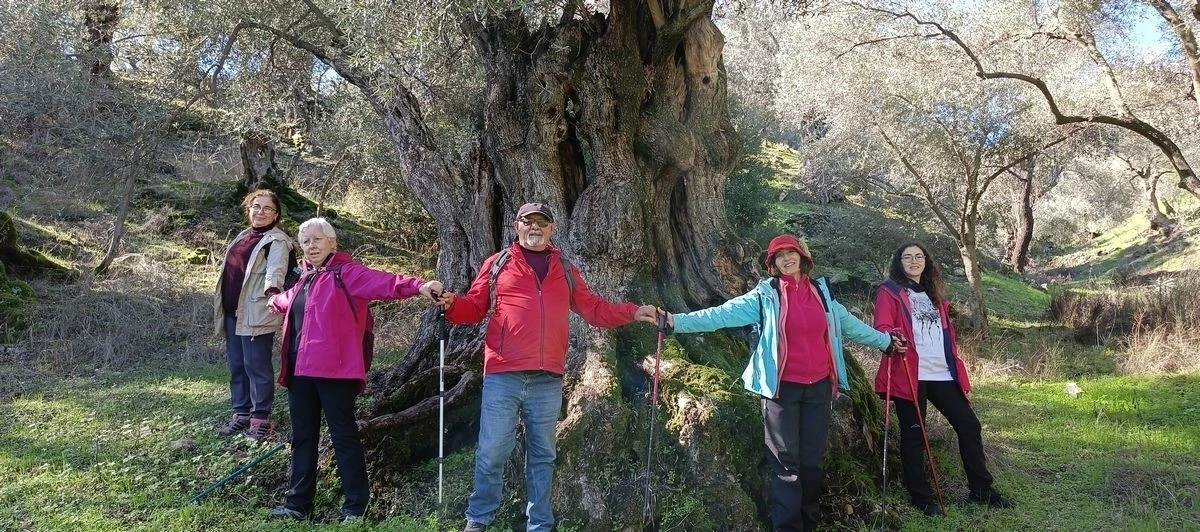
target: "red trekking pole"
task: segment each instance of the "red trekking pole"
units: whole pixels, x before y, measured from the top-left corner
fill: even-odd
[[[659,388],[661,355],[664,336],[667,326],[667,314],[660,311],[656,313],[658,329],[654,368],[652,382],[652,390],[649,407],[651,412],[646,458],[645,484],[643,518],[643,526],[651,526],[654,520],[651,487],[651,468],[654,436]]]
[[[888,437],[890,422],[891,398],[891,375],[892,359],[894,355],[889,354],[884,356],[886,362],[885,369],[886,374],[885,383],[885,410],[883,440],[883,460],[882,471],[881,504],[882,512],[886,517],[887,503],[886,493],[887,489],[887,483],[888,453],[889,441]]]
[[[907,363],[901,363],[906,374],[906,378],[910,385],[914,406],[916,409],[918,422],[921,431],[928,460],[934,483],[940,509],[943,516],[945,516],[944,504],[940,487],[940,483],[928,438],[924,420],[924,413],[920,405],[915,382],[909,369]]]
[[[896,355],[900,356],[903,364],[904,351],[897,352],[890,350],[884,352],[885,368],[885,411],[883,441],[883,462],[882,467],[881,506],[882,512],[886,517],[887,501],[886,495],[887,481],[888,453],[889,441],[888,436],[890,424],[891,396],[892,360]],[[906,341],[899,329],[894,329],[890,332],[900,348],[906,348]]]

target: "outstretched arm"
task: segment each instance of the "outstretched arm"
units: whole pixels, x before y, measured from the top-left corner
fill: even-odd
[[[687,313],[669,315],[669,324],[673,326],[676,333],[688,333],[712,331],[724,328],[744,326],[761,322],[762,318],[760,295],[756,289],[729,300],[721,305]]]

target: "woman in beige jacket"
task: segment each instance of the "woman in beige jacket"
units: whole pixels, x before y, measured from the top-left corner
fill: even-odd
[[[223,437],[243,432],[252,439],[260,439],[271,431],[270,416],[274,393],[274,370],[272,356],[274,335],[281,327],[282,317],[267,310],[268,298],[282,291],[293,243],[289,236],[277,226],[281,207],[279,196],[268,190],[256,190],[248,194],[241,204],[251,225],[236,236],[229,246],[216,286],[214,304],[216,334],[225,336],[233,416],[220,432]]]

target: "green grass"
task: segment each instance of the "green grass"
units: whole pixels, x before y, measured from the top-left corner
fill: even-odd
[[[1132,275],[1177,272],[1200,269],[1200,254],[1192,243],[1200,234],[1200,219],[1197,215],[1197,206],[1188,200],[1175,220],[1178,224],[1175,232],[1169,240],[1161,241],[1150,238],[1149,223],[1143,215],[1135,215],[1102,235],[1073,249],[1054,259],[1049,266],[1076,279],[1107,280],[1121,281]]]
[[[185,372],[110,375],[84,380],[60,382],[0,403],[0,530],[308,530],[318,525],[282,525],[264,519],[268,509],[279,502],[287,472],[287,450],[272,457],[195,506],[179,509],[187,500],[283,439],[259,445],[240,438],[220,439],[214,433],[227,416],[225,368],[214,366]],[[946,519],[926,519],[907,506],[898,475],[892,477],[889,504],[904,530],[1194,530],[1200,527],[1200,462],[1200,375],[1147,378],[1098,377],[1078,381],[1085,393],[1077,400],[1066,397],[1063,382],[1000,381],[979,385],[972,397],[981,419],[997,488],[1012,496],[1018,506],[1010,510],[993,510],[960,502],[966,488],[951,430],[934,414],[931,435],[948,502]],[[471,454],[469,449],[447,458],[447,507],[439,521],[434,497],[436,462],[421,463],[395,481],[373,487],[372,521],[351,530],[425,530],[457,527],[470,488]],[[323,464],[316,501],[323,522],[334,519],[340,500],[331,464]],[[195,443],[194,449],[174,450],[171,443],[186,439]],[[276,395],[282,420],[287,392]]]
[[[903,530],[1194,530],[1200,528],[1200,464],[1195,459],[1200,450],[1200,377],[1192,375],[1151,378],[1100,378],[1078,382],[1085,393],[1075,400],[1065,395],[1064,382],[1002,382],[980,386],[972,396],[984,428],[984,438],[997,488],[1012,496],[1018,507],[1007,510],[993,510],[959,502],[966,490],[960,462],[952,444],[952,432],[944,424],[931,430],[949,513],[945,520],[920,517],[910,511]],[[904,505],[902,495],[890,499],[891,504]],[[895,492],[904,492],[898,482]]]
[[[318,524],[285,526],[265,519],[268,509],[281,502],[289,455],[285,448],[196,505],[180,508],[195,495],[285,440],[286,422],[270,441],[258,444],[241,437],[222,439],[215,434],[228,415],[227,372],[221,365],[187,372],[118,375],[54,384],[0,403],[0,530],[309,530]],[[399,503],[411,503],[411,512],[371,525],[360,525],[347,530],[429,530],[436,520],[436,461],[417,467],[395,487],[374,487],[372,512],[395,512]],[[471,451],[448,456],[447,508],[442,526],[457,526],[470,487]],[[317,500],[318,519],[334,523],[341,503],[333,464],[323,462]],[[286,420],[286,390],[276,392],[277,418]],[[189,439],[195,447],[175,450],[172,444]]]

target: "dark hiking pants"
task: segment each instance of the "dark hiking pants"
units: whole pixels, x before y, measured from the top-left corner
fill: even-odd
[[[327,379],[296,376],[290,380],[288,396],[292,429],[292,458],[288,492],[285,505],[289,508],[305,513],[311,512],[314,498],[317,472],[320,419],[323,411],[328,427],[344,498],[343,515],[364,515],[369,498],[369,487],[364,453],[355,416],[355,399],[358,394],[359,381],[348,379]]]
[[[777,399],[763,399],[764,431],[768,462],[771,468],[770,489],[772,529],[778,531],[806,531],[815,529],[819,514],[818,500],[823,476],[822,463],[831,418],[832,386],[829,378],[810,385],[781,382]]]
[[[931,403],[947,420],[957,434],[960,454],[970,490],[976,493],[982,493],[991,488],[993,479],[987,468],[981,435],[981,425],[957,381],[919,381],[917,385],[918,401],[921,408],[922,420],[926,419],[927,403]],[[894,398],[901,431],[901,456],[906,486],[913,504],[920,506],[936,501],[934,494],[926,473],[926,456],[921,429],[918,423],[916,409],[912,402]]]

